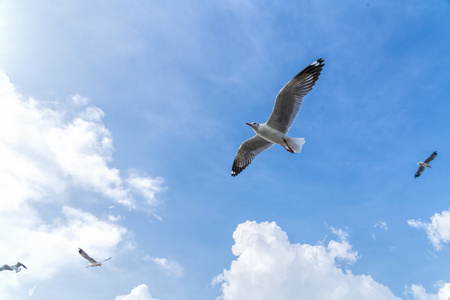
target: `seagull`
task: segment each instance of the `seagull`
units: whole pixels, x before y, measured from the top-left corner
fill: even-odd
[[[78,248],[78,251],[81,256],[89,261],[87,268],[89,267],[93,267],[102,266],[102,262],[110,260],[112,257],[109,258],[99,262],[90,257],[87,253],[80,248]]]
[[[425,167],[431,168],[432,167],[428,164],[436,157],[437,153],[437,151],[435,151],[423,162],[418,162],[417,165],[421,165],[420,166],[418,170],[415,174],[414,178],[418,178],[421,174],[424,171]]]
[[[256,156],[276,144],[283,146],[290,153],[300,152],[304,142],[304,138],[293,138],[286,135],[295,120],[297,116],[304,97],[310,92],[318,79],[324,65],[324,60],[320,58],[308,66],[287,83],[278,93],[273,110],[268,120],[263,125],[255,122],[246,124],[252,128],[256,135],[241,144],[233,162],[231,176],[235,177],[245,169],[252,161]]]
[[[21,271],[21,270],[23,266],[26,270],[28,268],[20,262],[17,262],[16,265],[11,265],[13,266],[6,265],[6,264],[0,267],[0,271],[8,270],[12,271],[15,270],[16,272],[17,273]]]

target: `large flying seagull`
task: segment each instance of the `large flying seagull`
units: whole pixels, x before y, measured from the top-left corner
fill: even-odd
[[[428,164],[436,157],[437,153],[437,151],[434,151],[424,162],[420,162],[416,163],[421,166],[419,168],[418,170],[415,174],[414,178],[418,178],[421,174],[424,171],[425,167],[431,168],[432,167]]]
[[[28,268],[20,262],[17,262],[16,265],[10,265],[12,266],[6,265],[6,264],[0,267],[0,271],[8,270],[12,271],[15,270],[16,272],[17,273],[21,271],[22,267],[26,269]]]
[[[318,59],[299,73],[284,86],[278,93],[272,113],[266,123],[260,124],[255,122],[246,124],[250,126],[257,135],[243,142],[236,154],[232,167],[231,176],[236,176],[244,170],[252,161],[257,155],[268,149],[275,144],[279,144],[291,153],[300,152],[304,142],[304,138],[293,138],[286,135],[295,120],[297,116],[304,97],[313,88],[321,73],[324,63],[324,59]]]
[[[103,261],[104,262],[109,260],[113,257],[109,257],[109,258],[102,261],[97,261],[91,257],[84,251],[80,248],[78,248],[78,251],[80,255],[84,258],[89,261],[89,263],[87,267],[94,267],[101,266]]]

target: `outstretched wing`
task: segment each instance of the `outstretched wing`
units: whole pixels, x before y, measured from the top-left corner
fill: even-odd
[[[104,262],[109,260],[113,257],[109,257],[111,258],[108,258],[104,260],[100,261],[103,262]]]
[[[92,258],[84,251],[80,248],[78,248],[78,251],[80,255],[91,263],[97,263],[97,261]]]
[[[425,168],[426,167],[420,166],[418,170],[415,174],[414,178],[418,178],[421,174]]]
[[[28,268],[20,262],[17,262],[16,265],[17,268],[22,267],[24,267],[26,269]]]
[[[427,164],[431,162],[436,156],[437,155],[437,151],[434,151],[424,162],[424,163],[428,163]]]
[[[266,123],[268,125],[286,134],[292,125],[296,118],[303,100],[303,97],[311,91],[318,79],[324,65],[324,59],[318,59],[299,73],[284,86],[277,95],[274,107],[271,115]]]
[[[244,170],[252,161],[256,156],[269,148],[275,144],[266,140],[262,138],[257,135],[243,142],[240,146],[234,160],[232,167],[231,176],[236,176]]]
[[[6,265],[4,265],[0,267],[0,271],[8,270],[12,271],[14,269],[10,266],[5,264]]]

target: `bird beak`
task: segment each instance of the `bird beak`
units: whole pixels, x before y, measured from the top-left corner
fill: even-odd
[[[246,125],[251,126],[251,124],[250,123],[246,123]]]

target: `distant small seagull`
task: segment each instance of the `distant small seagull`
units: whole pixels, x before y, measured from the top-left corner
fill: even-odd
[[[112,257],[109,258],[99,262],[90,257],[87,253],[80,248],[78,248],[78,251],[81,256],[89,261],[89,263],[87,267],[93,267],[102,266],[102,262],[104,262],[110,260]]]
[[[424,162],[420,162],[416,163],[421,166],[419,168],[418,170],[415,174],[414,178],[418,178],[421,174],[424,171],[425,167],[431,168],[432,167],[428,164],[436,157],[437,153],[437,151],[434,151]]]
[[[16,272],[17,273],[21,271],[22,267],[26,269],[28,268],[20,262],[17,262],[16,265],[11,265],[13,266],[6,265],[6,264],[0,267],[0,271],[8,270],[12,271],[15,270]]]
[[[293,138],[286,135],[296,118],[305,95],[309,93],[318,79],[324,65],[324,59],[318,59],[299,73],[282,88],[278,93],[272,113],[266,123],[260,124],[255,122],[246,124],[250,126],[254,131],[256,135],[242,143],[235,157],[232,168],[231,176],[236,176],[244,170],[252,161],[257,155],[268,149],[275,144],[281,145],[288,151],[292,153],[296,152],[299,153],[304,143],[304,138]]]

